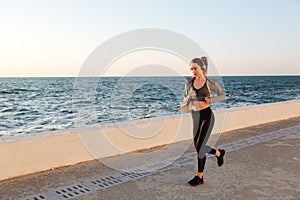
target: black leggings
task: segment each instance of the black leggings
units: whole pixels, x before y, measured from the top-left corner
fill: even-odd
[[[216,150],[206,145],[207,142],[211,134],[214,125],[215,119],[214,115],[210,107],[209,107],[199,111],[193,111],[191,112],[193,121],[193,128],[194,144],[197,151],[198,163],[198,172],[202,173],[203,172],[206,160],[206,153],[212,154],[216,154]]]

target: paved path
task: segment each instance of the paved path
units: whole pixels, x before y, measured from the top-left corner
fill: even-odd
[[[182,142],[162,147],[141,151],[143,154],[132,153],[107,159],[104,163],[125,168],[125,172],[112,169],[98,161],[89,162],[22,177],[0,182],[0,199],[38,199],[123,199],[300,199],[300,157],[299,153],[300,147],[300,117],[224,133],[219,137],[217,146],[223,146],[227,150],[224,166],[218,168],[215,157],[208,158],[204,174],[205,184],[195,187],[188,186],[187,181],[194,176],[196,171],[196,157],[191,141]],[[167,160],[180,151],[184,150],[184,154],[175,160]],[[148,162],[139,163],[140,159],[144,161],[146,156]]]

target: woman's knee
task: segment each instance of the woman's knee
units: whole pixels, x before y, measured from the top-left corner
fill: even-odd
[[[200,152],[198,154],[198,158],[200,158],[201,159],[206,157],[206,153],[205,152],[200,150]]]

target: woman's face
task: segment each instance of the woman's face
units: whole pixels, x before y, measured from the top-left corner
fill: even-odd
[[[203,76],[203,71],[200,66],[196,63],[191,63],[190,68],[191,71],[193,75],[193,76],[197,77],[195,76],[200,76],[202,74]]]

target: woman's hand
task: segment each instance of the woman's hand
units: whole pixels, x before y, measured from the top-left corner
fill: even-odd
[[[191,97],[195,97],[196,95],[195,91],[191,88],[188,95]]]
[[[209,97],[205,97],[205,99],[206,103],[211,104],[211,98]]]

